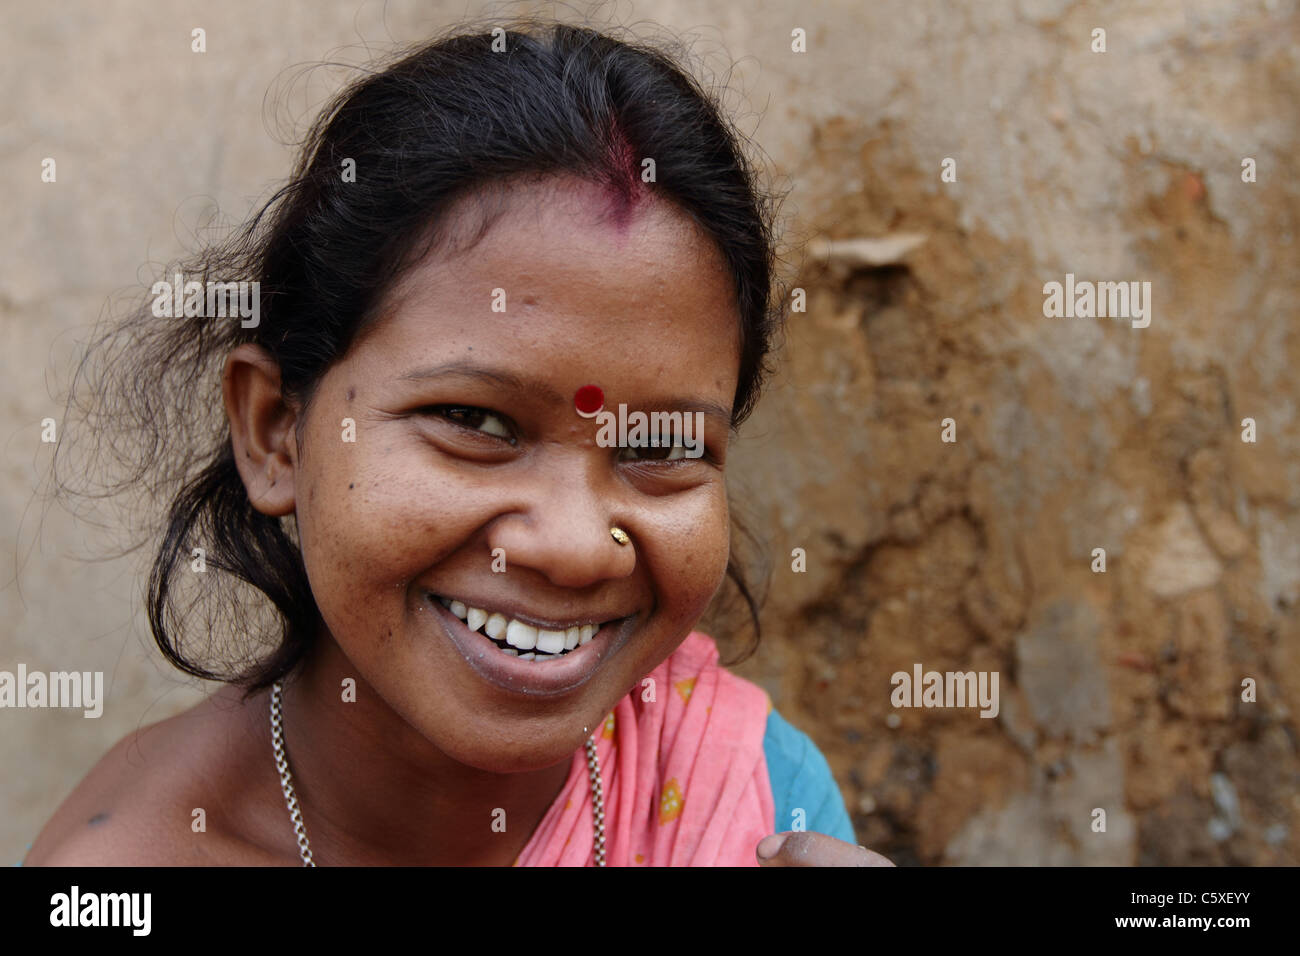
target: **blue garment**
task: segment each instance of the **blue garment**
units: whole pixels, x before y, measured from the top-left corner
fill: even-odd
[[[808,736],[789,723],[774,709],[769,714],[764,740],[764,752],[768,766],[775,809],[775,833],[798,829],[798,809],[803,811],[803,829],[822,833],[852,844],[858,843],[841,794],[824,756]]]
[[[809,737],[787,722],[774,708],[768,716],[763,745],[770,778],[775,810],[775,833],[796,828],[796,811],[803,810],[803,828],[809,831],[820,832],[852,844],[857,842],[843,799],[825,758]],[[20,859],[14,866],[23,866]]]

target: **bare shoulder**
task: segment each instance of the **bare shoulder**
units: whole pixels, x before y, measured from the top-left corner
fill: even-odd
[[[269,728],[264,741],[251,707],[242,706],[234,689],[226,688],[177,716],[141,728],[123,737],[102,757],[54,813],[32,845],[24,866],[131,866],[274,865],[293,861],[295,854],[286,857],[276,838],[264,839],[267,801],[273,808],[280,795],[270,756]]]

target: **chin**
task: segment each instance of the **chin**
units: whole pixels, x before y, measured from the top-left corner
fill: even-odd
[[[453,747],[444,751],[450,757],[460,763],[485,772],[500,774],[524,773],[546,769],[572,760],[575,752],[583,746],[583,736],[580,730],[572,740],[551,736],[544,746],[531,739],[503,739],[486,746],[482,741],[466,742],[464,747]]]

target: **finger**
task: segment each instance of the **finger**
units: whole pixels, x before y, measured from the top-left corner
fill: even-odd
[[[876,866],[893,867],[893,863],[883,856],[862,846],[853,845],[821,833],[805,831],[789,831],[765,837],[756,848],[772,854],[767,858],[757,856],[761,866]]]

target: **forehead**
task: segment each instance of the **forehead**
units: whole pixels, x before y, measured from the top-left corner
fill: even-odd
[[[455,203],[447,216],[452,243],[442,255],[433,255],[425,265],[431,278],[443,268],[461,271],[475,265],[507,275],[526,275],[525,265],[561,270],[562,281],[573,282],[601,267],[632,271],[633,281],[648,271],[663,279],[680,274],[684,283],[698,279],[701,268],[721,278],[726,272],[719,248],[682,209],[642,188],[632,192],[568,176],[555,176],[537,180],[512,183]],[[462,242],[466,234],[479,227],[472,243]]]
[[[451,210],[450,239],[402,277],[375,337],[402,352],[446,354],[449,344],[477,342],[472,351],[525,346],[540,359],[553,360],[560,351],[590,363],[594,355],[639,356],[643,363],[658,357],[734,388],[739,359],[739,319],[733,282],[716,244],[677,206],[646,194],[629,198],[610,188],[566,177],[515,186],[483,203],[465,199]]]

